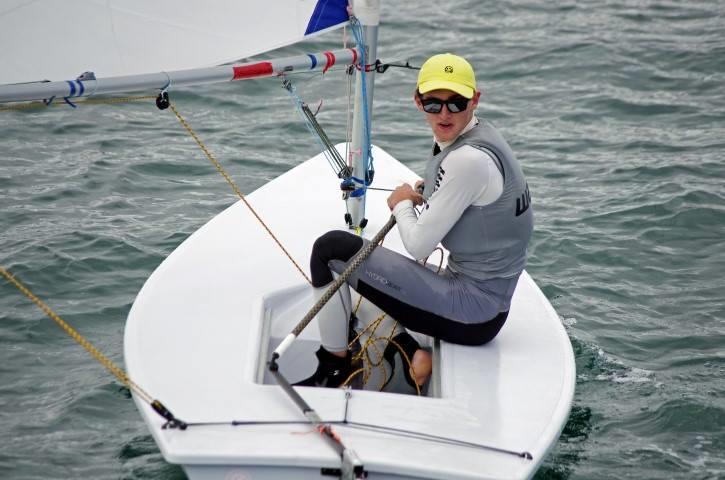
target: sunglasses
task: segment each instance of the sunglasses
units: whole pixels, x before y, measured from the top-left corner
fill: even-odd
[[[422,95],[418,92],[418,96],[421,102],[423,110],[427,113],[433,114],[437,114],[441,112],[444,104],[447,107],[450,113],[459,113],[465,111],[467,108],[470,100],[464,97],[458,96],[447,100],[443,100],[435,98],[428,98],[424,99]]]

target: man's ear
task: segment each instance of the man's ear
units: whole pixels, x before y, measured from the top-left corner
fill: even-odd
[[[423,111],[423,107],[418,94],[417,90],[416,90],[413,95],[413,99],[417,108],[419,111]]]
[[[481,91],[480,90],[476,90],[471,100],[472,100],[472,107],[475,108],[477,107],[481,95]]]

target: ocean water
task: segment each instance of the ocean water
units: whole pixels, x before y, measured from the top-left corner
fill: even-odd
[[[449,51],[465,55],[474,63],[484,95],[478,114],[498,125],[519,156],[531,188],[537,223],[528,268],[565,323],[577,360],[577,387],[572,412],[560,440],[537,474],[536,479],[725,479],[725,29],[725,3],[716,1],[523,1],[423,0],[416,2],[384,2],[379,51],[381,61],[419,64],[432,53]],[[0,112],[0,264],[15,274],[62,316],[115,361],[121,363],[125,317],[144,280],[179,243],[236,198],[169,111],[161,112],[148,102]],[[165,463],[125,390],[11,285],[0,280],[0,478],[184,479],[181,468]],[[244,192],[250,192],[319,151],[277,79],[172,91],[172,99]],[[392,68],[377,78],[373,141],[421,174],[431,135],[410,101],[416,72]],[[319,118],[333,141],[343,141],[346,129],[347,81],[340,70],[323,75],[295,75],[298,92],[311,105],[323,101]],[[341,32],[278,52],[287,55],[341,46]]]

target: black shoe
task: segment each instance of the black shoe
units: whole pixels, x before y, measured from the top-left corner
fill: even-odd
[[[420,388],[410,374],[410,366],[403,356],[399,348],[393,342],[400,346],[407,356],[409,361],[412,363],[413,357],[416,351],[421,348],[418,342],[407,332],[403,332],[392,338],[386,347],[383,354],[384,358],[390,366],[390,373],[383,387],[383,390],[393,378],[395,371],[395,356],[400,355],[402,365],[406,382],[413,388]]]
[[[338,388],[349,377],[352,372],[351,361],[351,356],[348,351],[346,358],[342,358],[332,354],[321,346],[315,354],[318,360],[318,367],[314,374],[308,378],[294,384],[294,386],[308,386],[334,388]]]

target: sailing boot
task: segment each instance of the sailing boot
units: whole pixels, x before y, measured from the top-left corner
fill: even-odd
[[[346,351],[348,347],[351,307],[351,301],[349,287],[343,285],[327,303],[323,305],[316,316],[322,345],[316,353],[318,361],[318,368],[312,376],[295,384],[299,386],[312,386],[337,388],[352,374],[351,357],[349,350],[344,358],[334,355],[330,352]],[[329,285],[313,288],[313,299],[317,302],[326,292]]]
[[[334,388],[340,387],[348,378],[352,372],[351,360],[351,356],[350,352],[346,352],[346,357],[339,357],[329,352],[321,346],[315,353],[319,363],[317,369],[313,375],[293,385],[298,386],[308,386]]]

